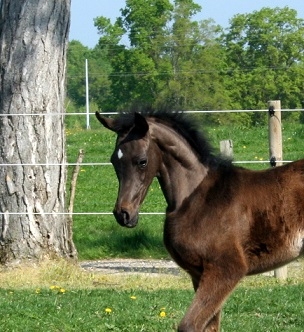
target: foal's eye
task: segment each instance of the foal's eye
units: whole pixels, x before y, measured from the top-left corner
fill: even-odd
[[[144,169],[147,165],[147,159],[142,159],[138,161],[138,166],[140,169]]]

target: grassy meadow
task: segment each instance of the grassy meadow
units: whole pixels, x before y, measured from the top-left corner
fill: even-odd
[[[162,233],[164,215],[141,215],[139,225],[134,229],[125,229],[118,225],[111,214],[109,215],[74,215],[74,238],[79,254],[79,259],[99,259],[115,257],[150,258],[167,258],[168,256],[163,246]],[[234,147],[234,161],[256,161],[264,163],[240,165],[245,167],[259,169],[269,167],[269,158],[267,113],[265,113],[265,121],[256,126],[248,127],[233,125],[201,126],[210,139],[216,151],[219,151],[219,141],[227,139],[232,139]],[[78,178],[74,212],[111,212],[116,201],[117,189],[117,180],[112,166],[88,166],[82,165]],[[84,129],[84,116],[77,118],[69,118],[67,129],[67,142],[68,162],[76,162],[79,149],[83,149],[85,153],[84,163],[97,162],[109,162],[115,143],[115,134],[103,128],[93,115],[90,120],[92,129],[88,130]],[[282,128],[283,138],[283,160],[296,160],[304,157],[304,125],[290,121],[285,121]],[[165,202],[156,179],[149,190],[148,194],[140,212],[165,212]],[[201,123],[200,115],[195,115]]]
[[[96,274],[83,271],[78,266],[65,261],[45,261],[38,265],[19,266],[13,269],[0,269],[0,332],[38,332],[42,331],[55,332],[87,332],[100,331],[165,332],[176,331],[177,325],[183,316],[193,297],[193,292],[189,278],[183,272],[178,276],[163,275],[157,276],[124,274],[108,275]],[[222,332],[246,331],[251,332],[277,332],[281,331],[292,332],[304,332],[304,320],[303,310],[304,304],[304,269],[298,275],[282,281],[262,275],[244,279],[233,293],[224,306],[222,318]]]
[[[183,271],[177,276],[170,275],[122,274],[107,275],[82,270],[78,264],[62,260],[45,260],[39,263],[30,262],[26,264],[8,268],[0,266],[0,332],[7,332],[80,332],[104,332],[108,331],[149,332],[165,332],[176,331],[177,325],[185,313],[193,297],[193,291],[189,277]],[[304,332],[304,261],[298,270],[289,269],[289,278],[283,281],[263,275],[246,278],[242,281],[224,306],[221,332],[245,331],[250,332]],[[134,229],[124,229],[117,224],[112,215],[90,215],[74,215],[74,240],[78,250],[80,260],[116,258],[168,258],[162,240],[163,215],[141,215],[139,226]],[[82,165],[78,180],[74,212],[110,212],[116,199],[117,183],[112,166],[90,166]],[[268,168],[268,133],[266,124],[250,128],[231,126],[210,126],[205,129],[217,150],[220,140],[232,139],[234,144],[234,159],[266,161],[263,165],[247,165],[253,168]],[[75,162],[80,148],[85,151],[84,163],[97,162],[108,162],[115,143],[115,135],[99,126],[92,116],[92,129],[84,130],[83,116],[69,121],[67,128],[68,162]],[[304,156],[303,149],[304,130],[303,125],[287,122],[283,129],[284,149],[284,159],[297,159]],[[165,203],[156,180],[152,185],[141,212],[164,212]],[[73,168],[69,167],[69,175]]]

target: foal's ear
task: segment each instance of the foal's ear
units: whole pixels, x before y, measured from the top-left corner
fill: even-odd
[[[104,127],[113,131],[116,132],[115,128],[114,127],[114,119],[108,118],[101,116],[101,115],[97,110],[95,113],[96,117],[101,123]]]
[[[134,114],[134,126],[133,130],[135,130],[137,134],[141,136],[145,136],[149,129],[149,127],[148,123],[145,118],[140,114],[136,112]]]

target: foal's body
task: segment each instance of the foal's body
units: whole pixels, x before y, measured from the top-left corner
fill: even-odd
[[[164,118],[151,115],[144,118],[136,113],[130,124],[104,118],[96,114],[102,124],[118,134],[116,148],[112,156],[112,161],[118,176],[120,187],[114,213],[118,222],[123,226],[134,227],[137,223],[139,207],[154,176],[157,176],[168,205],[164,230],[164,241],[167,249],[175,261],[190,274],[196,293],[195,298],[179,326],[179,331],[197,332],[206,331],[219,331],[220,312],[223,302],[243,276],[270,270],[285,264],[304,253],[304,160],[264,171],[251,171],[237,167],[216,157],[211,153],[209,145],[189,126],[182,129],[183,121],[177,118],[175,122],[171,115]]]
[[[207,176],[184,202],[178,210],[167,214],[165,225],[164,239],[167,248],[174,260],[191,275],[196,293],[195,299],[181,325],[181,331],[219,331],[219,317],[211,321],[208,329],[200,329],[220,308],[224,300],[242,277],[274,269],[296,259],[303,251],[304,225],[304,160],[271,170],[256,172],[249,171],[241,168],[234,168],[227,172],[218,170],[215,178],[211,173],[211,179]],[[221,176],[225,176],[227,187],[217,190],[222,182]],[[294,220],[298,220],[297,227]],[[290,192],[291,187],[294,192]]]

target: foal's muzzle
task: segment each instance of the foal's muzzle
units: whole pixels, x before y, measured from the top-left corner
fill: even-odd
[[[120,225],[125,227],[132,228],[136,226],[138,222],[138,212],[133,212],[128,209],[121,207],[120,208],[116,206],[113,212],[114,215],[117,221]]]

